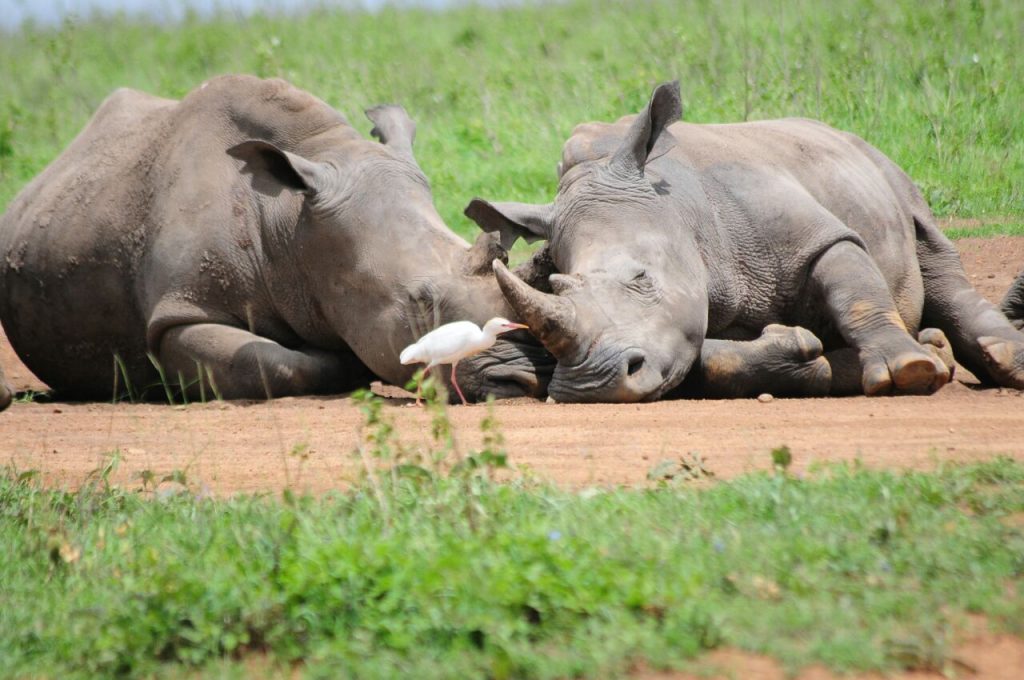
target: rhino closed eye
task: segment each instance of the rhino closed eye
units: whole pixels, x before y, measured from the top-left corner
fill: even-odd
[[[658,288],[651,277],[647,275],[646,271],[640,271],[629,281],[623,284],[628,293],[640,303],[646,305],[654,305],[659,303],[662,297]]]

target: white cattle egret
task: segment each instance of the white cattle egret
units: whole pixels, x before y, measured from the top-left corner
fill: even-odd
[[[459,360],[489,348],[495,344],[498,335],[512,330],[529,328],[525,324],[515,323],[500,317],[495,317],[486,322],[482,329],[471,321],[459,321],[445,324],[422,336],[418,341],[404,349],[400,355],[400,362],[404,365],[416,363],[427,363],[423,376],[425,378],[430,369],[439,364],[452,364],[452,382],[463,404],[467,403],[456,380],[456,369]],[[417,388],[417,404],[420,403],[421,387]]]

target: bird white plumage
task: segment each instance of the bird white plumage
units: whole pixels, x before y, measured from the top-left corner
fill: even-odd
[[[425,363],[424,378],[430,369],[437,365],[452,364],[452,382],[463,404],[467,403],[457,382],[456,373],[458,361],[493,346],[499,334],[517,329],[528,328],[525,324],[515,323],[500,317],[495,317],[486,322],[482,329],[471,321],[459,321],[445,324],[422,336],[418,341],[407,347],[400,353],[400,362],[404,365],[416,363]],[[417,403],[420,403],[420,389],[417,393]]]

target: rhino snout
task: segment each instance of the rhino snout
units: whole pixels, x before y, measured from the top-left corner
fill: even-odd
[[[622,351],[601,353],[575,366],[558,365],[548,389],[550,396],[557,402],[637,402],[657,399],[671,386],[672,366],[640,348],[630,348]]]

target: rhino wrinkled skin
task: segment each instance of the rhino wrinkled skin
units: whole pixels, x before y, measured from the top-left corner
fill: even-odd
[[[228,399],[344,392],[376,378],[403,385],[417,367],[399,364],[400,350],[437,325],[460,318],[481,322],[495,315],[514,316],[494,280],[490,261],[505,254],[494,238],[482,238],[472,247],[449,230],[435,210],[429,185],[411,153],[415,126],[400,106],[380,106],[366,111],[379,141],[366,140],[338,112],[319,99],[280,80],[225,75],[208,81],[178,102],[123,88],[110,95],[71,145],[16,197],[0,220],[0,320],[19,358],[58,394],[71,398],[108,398],[114,393],[163,392],[162,383]],[[460,381],[468,396],[542,394],[544,352],[523,333],[460,365]]]
[[[1001,309],[1015,327],[1019,329],[1024,329],[1024,271],[1021,272],[1012,283],[1001,304]]]
[[[812,120],[794,119],[713,125],[677,122],[682,112],[677,83],[658,86],[643,112],[612,123],[580,124],[564,146],[556,198],[548,205],[471,201],[465,212],[486,231],[499,233],[506,248],[518,238],[546,239],[555,269],[548,294],[531,288],[496,262],[496,273],[510,303],[558,360],[548,391],[557,401],[640,401],[690,391],[712,396],[744,396],[764,391],[791,395],[930,393],[949,381],[954,357],[983,380],[1024,389],[1024,335],[969,285],[955,247],[944,237],[916,186],[897,165],[861,138]],[[1024,286],[1019,279],[1003,307],[1021,309]]]

